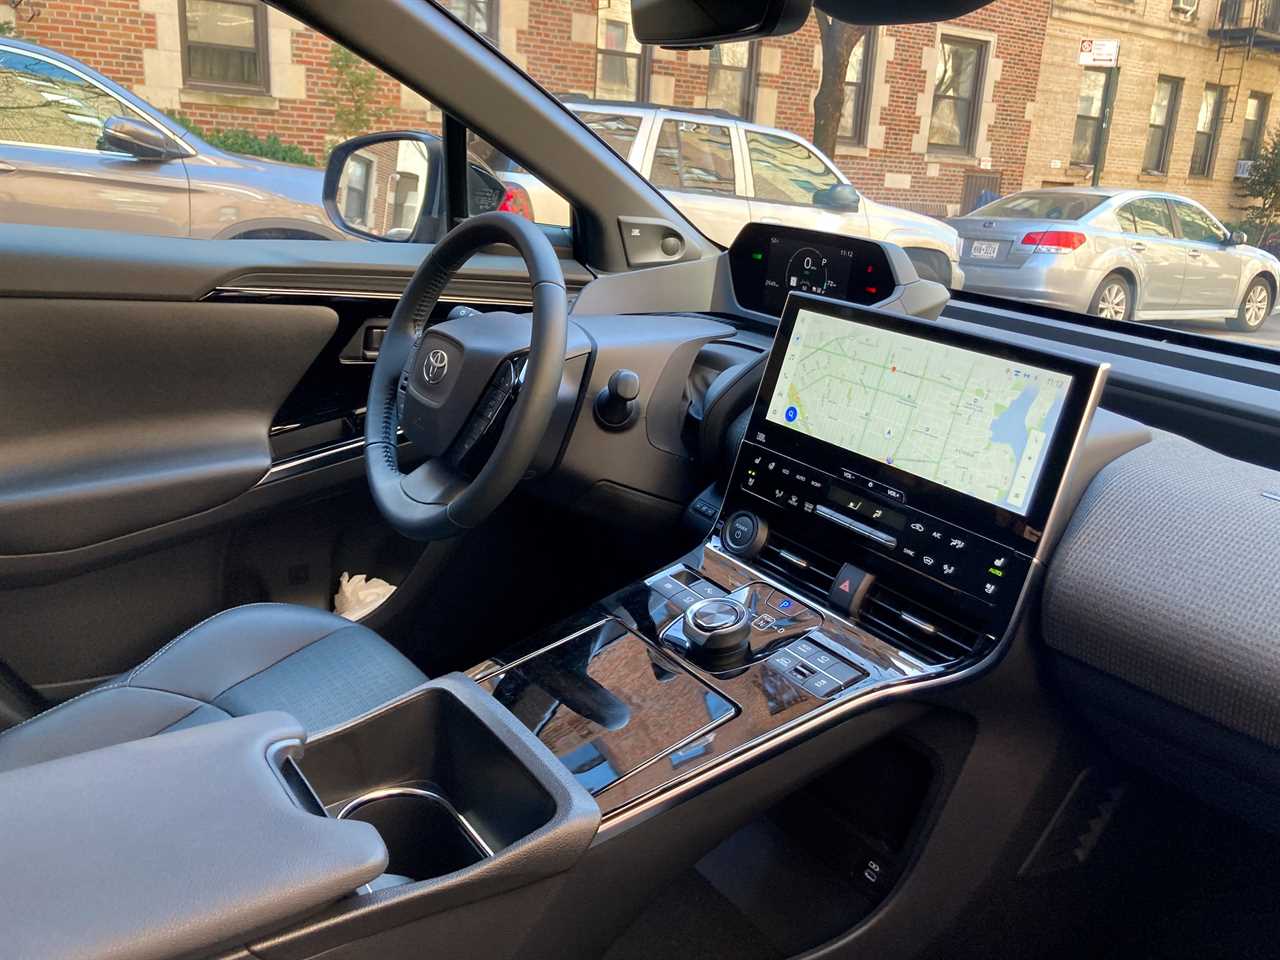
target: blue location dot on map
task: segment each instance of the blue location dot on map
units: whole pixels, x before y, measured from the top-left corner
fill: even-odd
[[[799,412],[795,406],[789,406],[785,411],[785,418],[787,422],[792,422],[796,420]]]

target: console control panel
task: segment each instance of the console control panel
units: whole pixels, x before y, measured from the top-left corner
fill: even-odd
[[[747,441],[743,443],[737,473],[739,490],[794,517],[785,525],[789,529],[823,529],[823,525],[853,536],[862,546],[891,558],[947,586],[993,606],[1020,586],[1030,564],[1029,558],[1016,550],[910,506],[901,492],[847,470],[836,476]],[[734,549],[739,541],[754,537],[754,525],[734,515],[735,526],[721,534],[727,548]]]
[[[788,681],[817,696],[830,697],[866,678],[868,673],[851,663],[852,656],[818,630],[813,630],[787,644],[765,660],[765,667],[782,676]]]

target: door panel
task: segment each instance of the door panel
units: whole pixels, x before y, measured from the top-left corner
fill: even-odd
[[[187,174],[181,162],[152,163],[134,160],[120,154],[0,144],[0,161],[12,168],[0,174],[0,219],[11,223],[115,230],[165,236],[187,236],[189,228],[189,194]],[[78,197],[74,206],[66,203],[69,195]]]
[[[7,413],[0,428],[0,664],[34,689],[32,703],[59,701],[135,665],[197,621],[238,602],[287,601],[328,608],[342,572],[379,577],[398,587],[393,599],[371,616],[391,622],[433,590],[440,551],[403,539],[380,519],[365,483],[359,421],[372,365],[342,353],[362,327],[389,317],[400,292],[429,248],[420,244],[295,241],[208,241],[0,223],[0,399]],[[442,299],[441,314],[460,301],[483,308],[528,306],[528,276],[519,257],[487,253],[469,260]],[[593,276],[574,261],[562,262],[568,288],[576,293]],[[413,466],[413,451],[405,448],[401,463]]]
[[[224,503],[252,487],[272,465],[268,433],[278,408],[337,328],[337,315],[328,308],[206,303],[153,303],[60,299],[9,299],[4,305],[5,348],[0,348],[0,372],[6,416],[0,426],[0,456],[8,466],[0,480],[0,554],[32,554],[81,547],[188,516]]]
[[[1122,207],[1120,215],[1127,218],[1134,225],[1135,233],[1126,235],[1128,246],[1143,267],[1141,287],[1138,304],[1141,312],[1166,311],[1176,308],[1181,294],[1186,263],[1186,252],[1175,236],[1172,214],[1167,203],[1161,197],[1142,197]]]
[[[1228,232],[1203,210],[1191,204],[1175,200],[1172,204],[1177,220],[1187,259],[1179,307],[1191,310],[1218,310],[1233,313],[1240,276],[1240,262],[1233,252],[1223,246]]]

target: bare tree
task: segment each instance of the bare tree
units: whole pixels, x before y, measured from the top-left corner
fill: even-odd
[[[814,144],[826,155],[834,157],[846,92],[845,83],[846,72],[852,53],[869,28],[865,26],[845,23],[821,11],[815,11],[822,46],[822,70],[817,93],[814,102]]]

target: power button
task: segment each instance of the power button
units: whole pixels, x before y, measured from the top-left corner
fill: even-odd
[[[737,556],[746,557],[754,556],[762,547],[767,535],[765,528],[764,521],[749,511],[739,510],[728,517],[724,523],[721,535],[722,543],[729,552]]]

